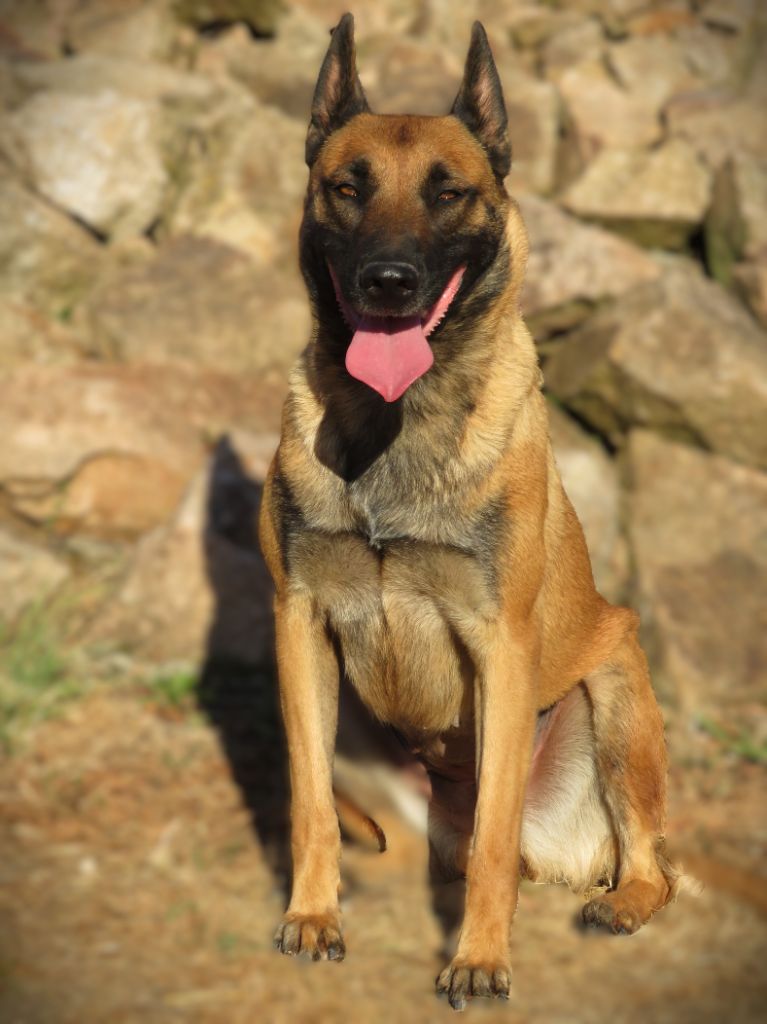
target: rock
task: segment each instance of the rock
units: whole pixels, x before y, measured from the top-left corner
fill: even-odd
[[[88,52],[135,59],[143,61],[161,61],[170,59],[176,50],[181,49],[183,29],[174,18],[167,3],[147,3],[141,0],[88,0],[87,4],[77,5],[65,15],[64,34],[68,53]]]
[[[582,16],[577,12],[530,3],[521,5],[510,5],[507,29],[516,48],[524,50],[541,47],[553,38],[584,23]]]
[[[180,367],[171,370],[155,366],[124,368],[84,365],[79,367],[53,366],[25,366],[6,373],[0,381],[0,432],[5,440],[0,452],[0,485],[13,512],[66,535],[75,530],[109,538],[134,536],[164,521],[176,505],[185,486],[206,458],[207,442],[235,424],[277,423],[280,394],[270,395],[268,386]]]
[[[667,441],[641,430],[631,435],[627,454],[632,486],[629,508],[629,532],[637,574],[638,602],[658,687],[662,696],[676,700],[686,712],[698,715],[713,704],[726,702],[728,708],[767,697],[767,617],[767,540],[764,529],[764,510],[767,505],[767,477],[762,473],[732,463],[723,458]]]
[[[655,36],[677,31],[686,27],[695,25],[695,15],[690,11],[687,3],[681,2],[660,5],[654,9],[655,5],[649,4],[642,4],[637,13],[627,20],[628,34],[643,36]]]
[[[657,263],[641,249],[599,228],[582,224],[553,204],[529,195],[520,201],[520,208],[530,237],[530,253],[522,299],[522,309],[529,327],[538,341],[574,327],[602,303],[626,292],[641,283],[654,280],[660,273]]]
[[[767,262],[767,161],[758,161],[743,154],[732,157],[721,167],[715,178],[711,205],[705,223],[706,256],[709,269],[715,278],[725,284],[729,284],[732,278],[733,266],[738,260],[745,259]]]
[[[604,149],[641,149],[658,141],[662,137],[658,106],[644,90],[628,91],[617,84],[600,60],[585,60],[565,70],[558,83],[567,114],[568,125],[571,133],[570,143],[582,164],[586,165]]]
[[[307,176],[304,158],[306,127],[273,108],[252,102],[247,118],[241,122],[234,118],[215,135],[207,135],[204,147],[191,159],[187,158],[177,201],[169,213],[164,235],[192,234],[209,238],[247,253],[259,267],[274,269],[295,284],[299,281],[297,242]]]
[[[748,464],[767,467],[767,338],[729,293],[694,270],[670,265],[657,282],[637,288],[561,342],[546,364],[546,379],[549,390],[618,446],[625,430],[638,424],[704,446]]]
[[[630,93],[645,95],[658,111],[676,93],[701,88],[703,84],[701,78],[692,72],[685,57],[684,49],[675,38],[662,37],[634,37],[614,43],[609,47],[607,59],[609,67],[620,85]]]
[[[684,59],[691,71],[710,87],[738,90],[751,56],[752,43],[749,38],[726,31],[710,30],[704,25],[697,23],[680,28],[674,35],[675,41],[682,52]]]
[[[146,59],[131,59],[113,54],[83,53],[62,60],[46,62],[18,61],[13,68],[14,80],[27,97],[31,97],[38,93],[50,92],[60,96],[91,96],[102,91],[115,93],[133,99],[160,105],[174,114],[176,118],[187,124],[191,115],[208,112],[221,105],[228,97],[228,91],[219,83],[209,80],[205,76],[177,69]]]
[[[507,186],[513,194],[532,192],[546,195],[553,191],[557,183],[557,168],[560,139],[560,99],[555,86],[518,71],[509,73],[502,70],[512,150],[512,167]]]
[[[197,71],[220,78],[230,76],[245,86],[265,104],[276,107],[301,122],[304,132],[309,120],[310,107],[317,76],[328,41],[328,26],[322,19],[310,17],[305,10],[290,8],[282,19],[278,36],[266,43],[253,37],[251,32],[243,25],[235,25],[217,35],[200,38],[195,66]]]
[[[409,113],[433,115],[443,115],[449,112],[458,90],[463,66],[448,50],[417,39],[400,38],[385,32],[378,35],[362,37],[358,51],[358,59],[362,81],[372,109],[380,113]]]
[[[764,98],[746,96],[737,99],[723,90],[711,90],[704,92],[677,96],[666,105],[665,115],[669,136],[685,139],[709,168],[717,170],[734,154],[745,154],[760,160],[767,160],[767,134],[764,130]]]
[[[173,9],[180,20],[197,28],[202,28],[222,23],[240,21],[245,23],[259,36],[271,36],[275,33],[281,12],[284,6],[282,0],[174,0]]]
[[[705,0],[701,9],[701,16],[706,25],[732,33],[744,33],[752,30],[758,21],[757,10],[758,0]]]
[[[263,373],[272,370],[283,377],[309,339],[310,325],[309,305],[297,273],[283,273],[280,266],[267,270],[258,267],[240,251],[204,238],[183,235],[159,246],[153,259],[124,270],[119,268],[96,286],[83,310],[81,328],[97,354],[128,362],[178,362],[238,373]]]
[[[733,285],[735,290],[749,307],[753,314],[762,325],[767,328],[767,262],[746,262],[736,265],[733,272]]]
[[[44,202],[11,178],[0,176],[0,299],[30,321],[43,324],[50,320],[63,324],[70,320],[74,309],[88,291],[96,277],[103,260],[103,248],[85,231],[49,204]],[[7,347],[7,337],[4,331],[0,338],[0,358],[4,358]]]
[[[27,58],[38,59],[42,58],[53,59],[61,55],[64,39],[64,27],[66,16],[66,6],[54,0],[26,0],[22,4],[16,0],[0,0],[0,36],[3,40],[4,48],[9,45],[17,54]]]
[[[620,486],[616,467],[597,440],[589,436],[571,419],[554,405],[549,405],[550,430],[554,452],[565,489],[573,505],[584,530],[598,590],[610,601],[619,601],[624,598],[628,579],[628,554],[626,542],[621,532]]]
[[[551,82],[558,82],[566,71],[572,67],[585,61],[591,64],[601,60],[606,48],[606,42],[600,23],[595,19],[590,18],[583,20],[578,20],[561,29],[549,37],[542,48],[541,61],[545,77]]]
[[[52,362],[73,362],[83,353],[79,335],[66,323],[51,319],[31,306],[0,296],[0,368],[4,371],[8,368],[29,362],[41,363]]]
[[[29,100],[12,115],[20,121],[29,103],[57,102],[78,104],[82,98],[89,103],[102,94],[119,97],[133,109],[144,110],[153,125],[154,167],[160,166],[164,181],[160,196],[153,195],[142,203],[155,207],[150,224],[153,234],[160,233],[166,219],[177,203],[179,194],[209,166],[215,165],[217,154],[248,125],[260,120],[253,100],[244,88],[228,79],[215,79],[158,64],[111,56],[82,54],[65,60],[45,64],[25,62],[14,65],[14,83]],[[96,156],[103,157],[109,175],[120,170],[122,150],[118,146],[116,158],[109,147]],[[19,165],[25,165],[24,148],[12,139],[4,144]],[[106,203],[112,202],[108,194],[91,201]],[[130,181],[119,187],[134,188]],[[70,159],[77,150],[71,146]],[[263,141],[263,132],[255,147]]]
[[[49,91],[35,95],[16,111],[6,116],[1,130],[5,135],[3,148],[33,188],[101,234],[119,236],[145,231],[158,216],[168,178],[159,153],[160,118],[157,106],[104,89],[90,96],[58,95]]]
[[[95,621],[87,640],[91,643],[129,651],[143,660],[160,662],[178,659],[198,663],[207,656],[260,665],[272,658],[271,582],[258,547],[255,533],[263,479],[278,441],[277,434],[250,435],[238,430],[218,443],[207,467],[200,472],[189,487],[172,519],[140,541],[125,581]]]
[[[66,563],[46,548],[34,545],[4,530],[0,530],[0,590],[3,596],[0,614],[0,625],[13,624],[26,609],[42,604],[59,588],[70,575],[70,570]]]
[[[569,187],[562,198],[565,208],[580,217],[598,222],[648,247],[675,249],[684,247],[692,234],[703,221],[709,202],[711,184],[709,171],[701,164],[692,148],[681,139],[673,139],[649,152],[620,149],[605,150],[594,159],[580,178]]]

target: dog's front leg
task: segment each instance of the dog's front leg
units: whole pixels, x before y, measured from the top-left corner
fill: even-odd
[[[339,674],[337,660],[323,622],[314,614],[309,596],[289,594],[276,600],[275,619],[281,706],[289,750],[293,871],[293,887],[289,907],[275,937],[276,948],[289,955],[306,952],[314,959],[342,960],[345,952],[341,935],[338,902],[340,846],[340,836],[332,789],[332,765],[337,721]]]
[[[510,981],[510,928],[517,901],[519,876],[521,817],[534,733],[536,712],[533,646],[524,636],[513,636],[505,625],[494,630],[483,665],[477,675],[475,694],[478,790],[472,847],[467,870],[466,910],[456,955],[437,980],[438,991],[446,993],[453,1008],[462,1010],[469,996],[508,996]]]

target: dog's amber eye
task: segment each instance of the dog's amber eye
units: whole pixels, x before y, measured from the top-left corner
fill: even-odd
[[[347,183],[342,183],[336,187],[336,191],[341,195],[348,198],[358,198],[358,192],[355,187]]]
[[[445,203],[452,202],[460,197],[461,193],[455,190],[449,189],[442,191],[438,196],[438,202]]]

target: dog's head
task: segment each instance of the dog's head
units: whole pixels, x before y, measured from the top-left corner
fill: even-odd
[[[334,324],[335,347],[344,349],[346,369],[392,402],[433,364],[432,343],[453,321],[470,313],[472,295],[480,290],[483,307],[492,297],[485,279],[503,244],[509,201],[502,182],[510,167],[506,112],[500,82],[484,29],[477,21],[474,26],[462,83],[450,115],[443,117],[371,114],[356,71],[352,15],[346,14],[335,29],[316,86],[306,146],[310,177],[301,236],[302,267],[320,321]]]

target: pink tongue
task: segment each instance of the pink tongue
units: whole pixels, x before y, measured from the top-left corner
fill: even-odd
[[[352,339],[346,354],[346,367],[350,375],[377,391],[389,403],[399,398],[413,382],[425,373],[433,363],[433,353],[427,341],[420,318],[363,317]]]
[[[442,294],[423,323],[419,317],[400,318],[392,317],[364,317],[358,322],[342,298],[338,283],[331,267],[331,273],[339,302],[349,324],[358,323],[346,354],[346,367],[350,375],[377,391],[388,403],[397,400],[413,382],[429,370],[434,360],[431,348],[426,340],[446,313],[461,284],[465,266],[461,266],[453,273]]]

